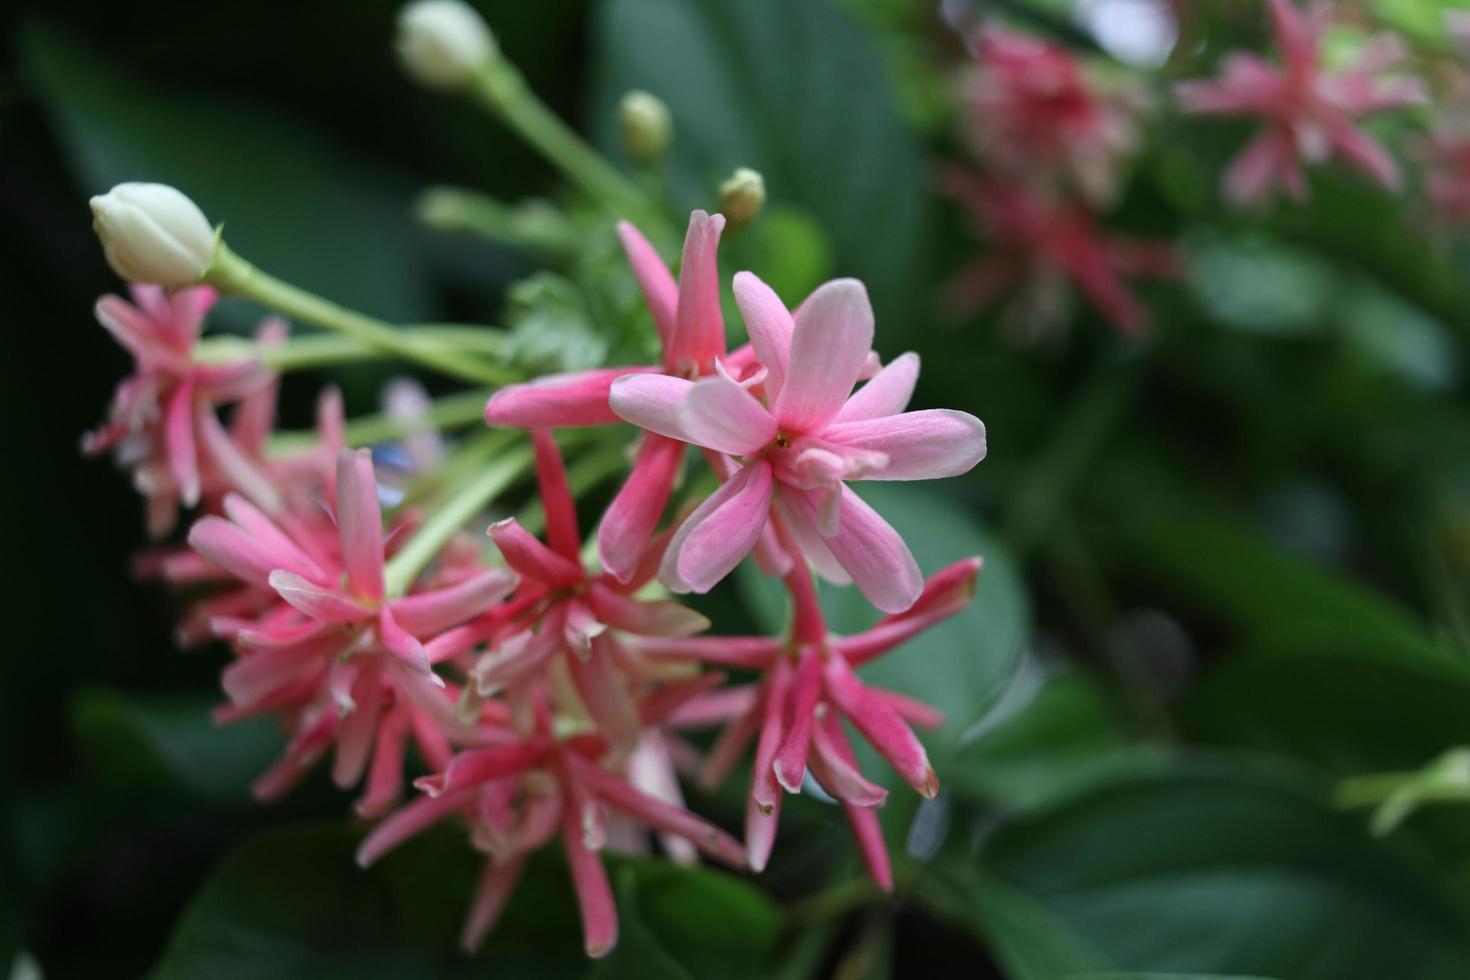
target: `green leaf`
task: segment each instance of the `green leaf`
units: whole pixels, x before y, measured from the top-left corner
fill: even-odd
[[[118,70],[110,60],[49,29],[32,27],[20,35],[26,73],[54,127],[77,179],[87,191],[99,193],[122,181],[155,181],[176,185],[197,202],[211,221],[224,224],[229,245],[258,265],[301,286],[390,320],[421,320],[427,306],[424,255],[415,245],[423,239],[409,219],[410,182],[383,172],[293,121],[229,102],[155,90]],[[88,220],[80,200],[75,221]]]
[[[1276,980],[1272,978],[1255,975],[1248,976],[1237,974],[1168,973],[1125,971],[1109,971],[1098,973],[1080,973],[1068,975],[1061,980]]]
[[[750,166],[763,173],[772,205],[795,206],[814,214],[835,245],[837,270],[866,281],[880,320],[899,326],[907,321],[924,260],[921,247],[928,183],[917,139],[900,118],[883,67],[863,33],[828,0],[613,0],[598,7],[594,35],[598,60],[592,99],[594,128],[604,149],[618,153],[615,104],[626,91],[640,87],[663,99],[672,111],[676,138],[664,167],[672,197],[681,208],[714,207],[718,184],[737,166]]]
[[[1459,665],[1404,655],[1399,647],[1333,642],[1248,648],[1222,661],[1189,693],[1180,715],[1188,729],[1199,738],[1224,745],[1292,755],[1342,775],[1389,769],[1415,769],[1450,745],[1470,743],[1470,671]]]
[[[365,872],[352,859],[358,837],[340,824],[287,827],[252,837],[225,859],[182,917],[152,980],[389,978],[429,976],[447,979],[485,977],[576,978],[588,973],[577,910],[564,864],[550,853],[537,854],[528,865],[500,922],[478,955],[467,957],[457,950],[457,936],[482,859],[468,848],[461,831],[447,829],[419,837]],[[624,910],[632,944],[638,951],[660,950],[661,976],[746,976],[756,974],[775,937],[777,912],[752,886],[724,874],[632,859],[609,859],[615,879],[633,883],[624,890],[625,903],[636,895],[636,907]]]
[[[250,784],[280,753],[283,739],[270,719],[257,719],[221,727],[212,720],[209,700],[195,696],[130,697],[107,689],[80,690],[73,698],[70,711],[71,728],[79,748],[103,783],[138,789],[141,784],[163,789],[180,788],[195,796],[223,802],[248,802]]]
[[[1083,673],[1066,673],[1046,678],[1029,703],[978,733],[952,755],[944,775],[948,787],[959,792],[998,801],[1021,810],[1032,808],[1089,784],[1129,771],[1158,764],[1163,756],[1156,749],[1139,744],[1130,737],[1116,711],[1095,682]]]
[[[1031,897],[1121,969],[1280,976],[1298,980],[1451,980],[1470,975],[1470,931],[1458,913],[1391,850],[1366,836],[1360,821],[1344,816],[1298,788],[1299,775],[1199,765],[1188,769],[1124,779],[1077,796],[1004,827],[987,842],[981,856],[988,870]]]
[[[1451,12],[1457,12],[1463,15],[1465,8],[1464,0],[1369,0],[1369,6],[1375,15],[1396,30],[1412,36],[1418,43],[1431,44],[1444,48],[1449,46],[1444,17]]]
[[[1273,648],[1286,649],[1291,643],[1312,641],[1322,646],[1337,642],[1359,649],[1373,646],[1397,654],[1443,663],[1453,661],[1450,652],[1431,638],[1414,615],[1393,600],[1335,572],[1290,553],[1246,523],[1221,514],[1202,511],[1149,523],[1135,539],[1137,556],[1149,572],[1172,591],[1185,594],[1256,639],[1274,641]]]

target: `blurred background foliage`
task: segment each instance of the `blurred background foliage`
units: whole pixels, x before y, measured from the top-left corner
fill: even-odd
[[[923,805],[897,793],[883,811],[900,878],[896,899],[879,899],[860,879],[835,809],[814,798],[793,803],[770,871],[760,880],[621,860],[612,867],[625,931],[616,955],[589,968],[556,856],[540,858],[485,951],[468,961],[451,948],[475,862],[455,835],[426,837],[366,874],[353,867],[345,802],[318,777],[282,806],[256,807],[245,787],[278,747],[271,727],[212,727],[218,652],[176,653],[168,597],[129,579],[129,558],[143,542],[136,502],[123,476],[75,453],[125,363],[90,318],[94,297],[117,288],[90,231],[85,198],[122,179],[165,180],[187,189],[244,255],[306,287],[387,319],[508,324],[525,364],[595,363],[636,334],[636,300],[606,228],[587,217],[562,259],[422,229],[412,212],[423,187],[451,183],[511,200],[559,193],[549,168],[470,106],[419,91],[387,57],[396,1],[107,5],[57,0],[0,14],[0,277],[10,349],[0,364],[9,445],[4,650],[0,660],[0,964],[25,961],[56,977],[883,976],[955,971],[1023,980],[1188,973],[1322,980],[1470,977],[1470,812],[1453,807],[1415,811],[1389,836],[1373,836],[1366,811],[1339,808],[1345,778],[1416,770],[1470,739],[1470,413],[1464,394],[1470,324],[1467,242],[1432,225],[1416,191],[1395,197],[1332,169],[1313,174],[1311,203],[1239,213],[1218,202],[1215,181],[1244,131],[1157,111],[1109,228],[1179,241],[1190,260],[1185,280],[1143,287],[1156,327],[1145,342],[1126,341],[1082,304],[1061,341],[1021,348],[990,315],[955,324],[939,314],[937,288],[978,249],[931,181],[936,162],[957,156],[948,79],[964,52],[951,23],[991,14],[1109,59],[1107,15],[1070,0],[554,0],[480,3],[504,50],[555,109],[619,159],[613,105],[628,88],[645,87],[670,103],[678,135],[665,171],[671,215],[714,204],[716,184],[737,164],[763,171],[772,203],[722,254],[724,274],[755,267],[791,301],[835,273],[864,278],[878,311],[881,354],[918,350],[925,363],[916,405],[962,407],[987,421],[991,456],[969,476],[936,489],[882,486],[871,498],[909,539],[925,569],[976,551],[988,559],[974,609],[876,665],[877,680],[944,707],[949,724],[929,741],[946,792]],[[1263,43],[1258,4],[1200,0],[1183,6],[1179,43],[1145,85],[1210,73],[1223,50]],[[1343,6],[1412,37],[1424,65],[1449,54],[1439,2],[1376,0]],[[766,583],[747,575],[708,599],[723,630],[772,622]],[[568,280],[532,271],[605,278],[614,305],[595,316]],[[382,370],[337,375],[356,410],[373,408]],[[737,780],[694,807],[734,826],[741,807]],[[862,626],[863,608],[833,589],[823,595],[838,629]],[[1411,113],[1379,130],[1400,150],[1426,119]],[[306,424],[312,391],[287,385],[286,422]],[[220,322],[248,328],[257,312],[226,302]],[[1451,766],[1439,797],[1467,797]]]

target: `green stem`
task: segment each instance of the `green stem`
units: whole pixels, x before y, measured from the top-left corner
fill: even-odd
[[[489,391],[468,391],[452,394],[435,400],[428,409],[427,421],[433,428],[444,429],[458,428],[481,422]],[[423,423],[422,419],[402,418],[385,413],[377,413],[352,419],[346,425],[346,440],[349,446],[362,446],[407,436]],[[293,432],[279,432],[272,437],[268,447],[268,456],[284,455],[308,449],[318,441],[318,434],[312,430]]]
[[[286,316],[350,337],[363,344],[439,371],[450,376],[484,384],[499,384],[504,372],[475,358],[438,347],[424,347],[391,325],[338,305],[277,279],[258,269],[236,254],[221,240],[211,264],[200,279],[227,294],[251,299]]]
[[[1368,774],[1349,777],[1341,781],[1336,788],[1334,801],[1339,807],[1352,808],[1379,804],[1403,786],[1419,776],[1419,772],[1403,771]]]
[[[486,429],[462,441],[434,469],[420,474],[406,486],[402,500],[393,506],[395,511],[410,507],[419,508],[426,501],[448,488],[458,487],[488,464],[490,460],[511,447],[521,436],[520,431],[504,429]]]
[[[239,337],[217,336],[202,340],[196,348],[196,360],[215,363],[254,359],[277,372],[289,372],[392,357],[396,355],[351,336],[336,334],[311,334],[292,338],[280,344],[259,344]],[[398,328],[405,342],[422,351],[482,355],[493,358],[504,358],[509,346],[503,334],[492,328],[436,326]],[[511,384],[521,379],[518,374],[495,364],[485,363],[484,369],[499,373],[499,384]]]
[[[505,58],[496,58],[487,63],[477,75],[471,90],[476,100],[504,121],[578,187],[614,212],[645,218],[656,213],[640,190],[545,105],[528,86],[519,70]]]
[[[443,233],[470,233],[559,259],[574,254],[579,245],[579,233],[561,211],[545,201],[533,200],[511,205],[477,192],[442,186],[429,188],[419,198],[416,209],[419,219],[430,228]]]
[[[475,478],[464,485],[428,516],[426,521],[388,562],[385,569],[385,587],[390,596],[402,595],[445,545],[473,516],[530,469],[533,460],[529,448],[523,447],[504,454],[490,464]]]

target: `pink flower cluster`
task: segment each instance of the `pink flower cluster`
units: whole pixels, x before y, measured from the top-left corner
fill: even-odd
[[[875,810],[888,792],[859,771],[849,731],[859,734],[920,794],[934,796],[939,782],[913,729],[942,723],[935,709],[862,682],[858,668],[967,606],[981,563],[971,558],[924,577],[903,538],[847,485],[860,479],[917,480],[964,474],[985,455],[984,425],[961,411],[907,409],[918,375],[918,356],[907,353],[882,366],[872,350],[874,319],[863,285],[848,279],[823,284],[792,313],[755,275],[737,274],[733,287],[751,342],[727,352],[716,255],[724,219],[697,211],[691,218],[678,280],[632,225],[618,230],[664,346],[661,363],[547,377],[497,391],[485,410],[489,424],[529,429],[545,532],[543,540],[510,517],[455,536],[406,587],[395,587],[394,564],[433,518],[408,506],[387,506],[370,450],[348,448],[339,397],[322,396],[316,446],[293,456],[267,453],[278,380],[256,362],[214,366],[198,359],[195,344],[211,292],[138,289],[135,304],[104,298],[98,316],[137,358],[137,373],[120,388],[109,424],[87,447],[116,447],[148,499],[158,533],[179,504],[200,508],[186,546],[151,552],[143,569],[192,593],[179,633],[189,643],[216,637],[230,647],[220,722],[265,715],[279,720],[289,737],[283,756],[254,786],[263,800],[285,794],[321,763],[341,788],[359,788],[356,813],[377,822],[358,852],[365,866],[433,823],[457,821],[487,859],[462,935],[473,949],[496,922],[531,852],[555,840],[564,849],[591,956],[605,954],[617,940],[617,915],[599,852],[615,844],[692,862],[700,853],[735,868],[763,869],[773,850],[782,798],[811,778],[843,806],[870,874],[886,889],[893,881]],[[635,463],[595,532],[598,561],[589,566],[574,496],[552,429],[623,422],[643,429]],[[667,595],[710,590],[749,555],[786,585],[793,613],[791,629],[774,636],[711,635],[707,618]],[[754,758],[742,841],[685,808],[679,777],[722,781],[752,746]],[[884,615],[867,631],[843,637],[827,629],[809,568],[831,582],[854,584]],[[698,505],[668,512],[693,446],[716,487]],[[723,728],[704,753],[691,731]],[[412,749],[422,766],[405,803]],[[270,323],[260,342],[275,343],[285,328]],[[234,404],[228,428],[218,410]]]
[[[1127,159],[1138,149],[1142,98],[1129,88],[1101,84],[1074,53],[1034,36],[989,25],[976,33],[970,46],[974,60],[961,75],[962,132],[977,169],[951,163],[938,176],[939,190],[959,203],[975,234],[989,242],[990,251],[957,273],[945,291],[951,313],[964,317],[1003,299],[1010,302],[1009,317],[1017,333],[1027,340],[1046,334],[1067,318],[1069,290],[1075,288],[1122,332],[1136,336],[1148,326],[1146,310],[1127,287],[1129,277],[1176,277],[1181,263],[1169,245],[1110,236],[1099,227],[1099,209],[1116,195]]]

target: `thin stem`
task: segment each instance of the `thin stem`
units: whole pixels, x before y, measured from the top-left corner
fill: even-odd
[[[784,923],[788,928],[800,928],[841,916],[855,909],[866,906],[882,897],[882,891],[867,878],[855,876],[841,881],[823,890],[807,896],[788,905],[785,910]]]
[[[528,448],[522,447],[506,453],[492,463],[474,479],[468,482],[429,515],[426,521],[388,562],[385,569],[385,586],[389,595],[402,595],[417,576],[433,559],[447,542],[479,511],[529,470],[533,457]]]
[[[214,259],[201,279],[227,294],[249,298],[284,315],[351,337],[364,344],[455,377],[479,383],[499,384],[504,372],[472,357],[437,347],[424,348],[393,326],[323,299],[264,273],[233,252],[222,241],[217,244]]]
[[[357,447],[404,437],[426,423],[437,429],[454,429],[482,422],[485,404],[490,393],[486,391],[466,391],[438,398],[430,405],[426,418],[403,418],[385,413],[377,413],[358,417],[348,422],[345,431],[347,445]],[[281,432],[272,436],[267,452],[274,457],[308,449],[318,441],[318,434],[313,430]]]
[[[614,444],[592,453],[572,463],[568,468],[568,484],[573,496],[578,497],[597,486],[603,481],[621,472],[628,465],[624,446]],[[515,514],[516,521],[532,534],[539,534],[544,530],[545,514],[538,498],[533,498]]]
[[[657,213],[643,193],[545,105],[528,86],[518,69],[505,58],[496,58],[487,63],[477,76],[471,91],[477,100],[504,121],[550,162],[559,168],[568,179],[613,211],[647,218]]]
[[[579,243],[579,233],[562,212],[547,201],[534,200],[511,206],[483,193],[442,186],[428,189],[420,196],[416,209],[419,220],[434,230],[447,233],[470,233],[560,259],[574,253]]]
[[[329,333],[299,336],[277,344],[260,344],[239,337],[217,336],[201,341],[196,349],[196,357],[200,362],[219,363],[252,359],[275,371],[287,372],[395,357],[396,354],[366,343],[355,337]],[[398,328],[404,342],[424,351],[503,358],[508,350],[508,340],[494,328],[435,326]],[[484,363],[485,372],[497,372],[501,386],[521,379],[518,373],[491,363]]]

